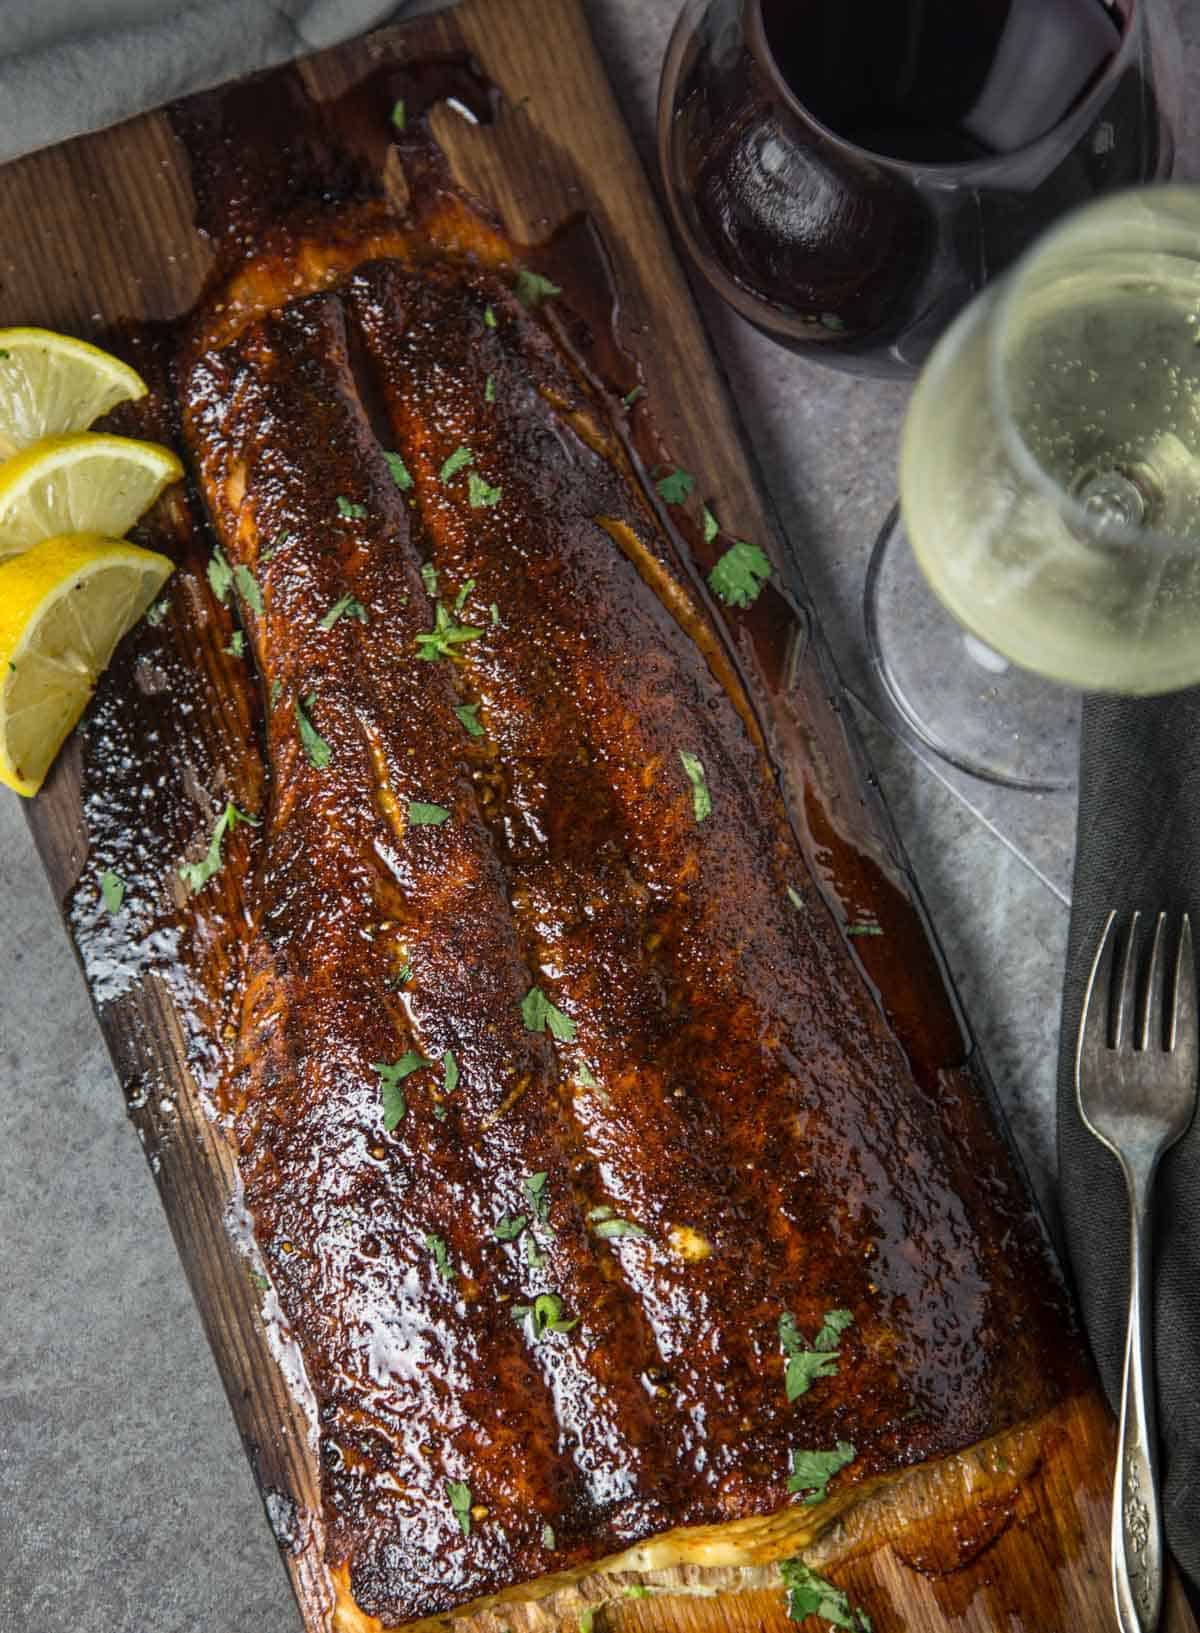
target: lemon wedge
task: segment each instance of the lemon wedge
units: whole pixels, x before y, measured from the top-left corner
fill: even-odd
[[[171,482],[183,475],[181,463],[168,449],[158,444],[104,434],[81,432],[42,438],[0,465],[0,561],[48,537],[87,529],[113,538],[123,535]]]
[[[92,533],[48,538],[0,565],[0,780],[26,797],[37,792],[60,747],[86,707],[97,680],[122,637],[148,608],[173,568],[168,557]]]
[[[0,458],[4,458],[42,437],[87,429],[95,420],[124,401],[137,400],[147,394],[145,382],[132,368],[92,344],[44,329],[29,327],[0,329]]]

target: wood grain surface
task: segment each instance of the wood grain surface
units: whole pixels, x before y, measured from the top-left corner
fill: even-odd
[[[327,52],[287,72],[318,102],[340,97],[382,61],[406,62],[466,47],[505,96],[497,122],[475,126],[444,107],[433,114],[434,131],[461,183],[497,208],[515,239],[535,243],[583,211],[595,222],[613,266],[621,341],[641,369],[664,451],[702,477],[707,498],[735,534],[780,546],[696,309],[590,38],[582,0],[467,0],[456,8]],[[1003,1441],[1014,1479],[1005,1487],[979,1483],[980,1460],[969,1455],[912,1475],[852,1513],[809,1556],[872,1613],[876,1633],[962,1633],[1112,1628],[1106,1544],[1113,1429],[1094,1389]],[[327,1627],[329,1594],[321,1555],[315,1460],[305,1417],[281,1371],[279,1314],[256,1288],[235,1218],[236,1174],[227,1141],[208,1117],[171,982],[152,970],[111,992],[85,962],[98,1014],[146,1151],[309,1633]],[[0,262],[0,323],[37,323],[87,336],[108,335],[122,324],[175,319],[193,306],[211,266],[211,247],[196,231],[188,168],[167,116],[158,113],[19,161],[0,171],[0,206],[10,227]],[[956,1063],[968,1050],[937,958],[918,924],[915,890],[838,707],[833,671],[801,614],[773,693],[793,809],[803,811],[811,866],[843,908],[878,915],[906,957],[872,941],[860,953],[898,1034]],[[685,1570],[659,1575],[659,1588],[683,1584],[685,1596],[621,1597],[620,1580],[591,1578],[547,1601],[470,1618],[472,1629],[573,1627],[584,1605],[597,1605],[596,1628],[741,1633],[787,1625],[782,1599],[767,1570],[738,1581],[741,1592],[714,1597],[704,1591],[736,1577]],[[35,838],[65,913],[92,843],[83,750],[77,737],[28,813]],[[216,771],[242,705],[233,697],[190,718],[189,762],[197,778]],[[214,639],[182,609],[173,624],[181,661],[220,676],[220,658],[193,645]],[[1169,1633],[1197,1633],[1176,1585],[1172,1584]],[[731,631],[748,669],[762,668],[747,626]],[[119,693],[110,688],[101,705],[119,709]]]

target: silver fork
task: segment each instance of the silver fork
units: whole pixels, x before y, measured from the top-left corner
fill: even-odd
[[[1136,998],[1139,913],[1133,915],[1115,988],[1113,980],[1116,938],[1116,913],[1109,913],[1088,984],[1076,1053],[1076,1094],[1083,1123],[1119,1160],[1128,1190],[1131,1221],[1131,1284],[1111,1533],[1112,1581],[1120,1633],[1153,1633],[1160,1618],[1163,1588],[1163,1541],[1160,1509],[1152,1347],[1151,1194],[1158,1160],[1187,1130],[1196,1105],[1198,1038],[1196,981],[1190,922],[1183,916],[1166,1027],[1164,948],[1166,914],[1158,915],[1141,1003]]]

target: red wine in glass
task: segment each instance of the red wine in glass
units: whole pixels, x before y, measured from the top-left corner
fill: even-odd
[[[699,266],[733,306],[782,343],[858,373],[913,374],[945,325],[986,280],[1006,266],[1054,219],[1094,195],[1169,174],[1174,144],[1164,105],[1163,0],[689,0],[668,49],[660,95],[659,152],[675,222]]]

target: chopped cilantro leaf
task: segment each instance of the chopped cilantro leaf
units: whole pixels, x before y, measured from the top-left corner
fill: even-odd
[[[579,1322],[579,1317],[568,1318],[564,1315],[561,1297],[553,1292],[538,1296],[532,1305],[515,1305],[511,1307],[511,1314],[516,1321],[524,1322],[531,1317],[535,1342],[540,1342],[549,1333],[565,1333],[571,1331]]]
[[[448,1095],[454,1093],[460,1080],[460,1072],[454,1055],[451,1050],[446,1050],[443,1055],[442,1060],[444,1071],[444,1092]]]
[[[298,725],[302,746],[311,765],[316,769],[321,770],[328,766],[332,757],[332,752],[329,745],[312,724],[308,711],[312,709],[315,699],[315,693],[311,693],[302,701],[298,697],[294,703],[294,714]]]
[[[499,611],[497,603],[492,602],[489,608],[491,623],[493,627],[498,626],[501,622]]]
[[[543,275],[523,267],[518,269],[515,282],[515,293],[524,306],[531,307],[536,306],[541,300],[562,294],[561,288]]]
[[[586,1063],[580,1063],[575,1072],[574,1080],[577,1085],[584,1088],[599,1088],[597,1080]]]
[[[474,456],[470,449],[463,445],[459,445],[445,460],[439,472],[439,480],[445,483],[460,471],[473,463]]]
[[[402,491],[409,491],[413,485],[413,479],[404,462],[398,454],[392,451],[384,451],[383,456],[393,480],[398,488]]]
[[[786,892],[788,899],[792,906],[798,909],[803,909],[805,904],[803,899],[799,893],[792,887],[788,885]]]
[[[544,1523],[542,1530],[542,1541],[545,1548],[552,1550],[556,1548],[556,1537],[554,1529],[549,1523]]]
[[[351,519],[364,519],[367,515],[367,509],[365,505],[353,502],[343,495],[338,495],[335,502],[337,510],[340,516]]]
[[[718,521],[710,508],[706,505],[702,508],[703,530],[704,542],[709,543],[718,536],[720,529]]]
[[[126,888],[125,884],[121,877],[111,870],[106,870],[100,874],[100,889],[106,911],[111,915],[119,913],[123,904]]]
[[[627,393],[622,399],[623,406],[628,409],[635,405],[640,398],[646,395],[646,388],[643,384],[638,384]]]
[[[542,1032],[548,1028],[552,1036],[559,1041],[573,1042],[576,1035],[576,1023],[553,1005],[538,986],[532,986],[521,1002],[522,1016],[526,1029],[533,1032]]]
[[[499,1241],[512,1241],[517,1239],[525,1229],[527,1224],[527,1216],[523,1214],[513,1215],[505,1214],[493,1228],[493,1236]]]
[[[488,328],[495,329],[497,326],[497,321],[493,307],[489,304],[485,309],[483,316],[484,323]]]
[[[330,630],[342,617],[353,618],[364,624],[369,621],[365,607],[351,594],[346,594],[337,600],[319,621],[319,627],[324,630]]]
[[[421,565],[420,573],[424,587],[431,599],[436,599],[438,595],[438,571],[432,562],[426,562]]]
[[[229,592],[233,584],[233,570],[219,545],[215,545],[207,567],[207,577],[213,593],[217,600],[223,604],[227,604]]]
[[[475,578],[469,578],[460,588],[455,597],[453,608],[456,615],[462,611],[468,598],[476,586]]]
[[[469,1537],[471,1526],[471,1516],[472,1498],[469,1486],[463,1482],[446,1480],[446,1489],[450,1504],[464,1537]]]
[[[242,599],[258,617],[263,617],[264,606],[259,586],[252,572],[246,566],[239,564],[234,569],[234,579],[238,591]]]
[[[856,1454],[855,1447],[848,1442],[838,1441],[830,1451],[792,1450],[792,1470],[787,1482],[787,1488],[790,1493],[805,1492],[804,1503],[809,1506],[822,1502],[826,1498],[828,1481],[840,1470],[854,1460]]]
[[[471,508],[490,508],[499,503],[502,497],[502,490],[498,487],[491,486],[475,472],[471,471],[468,480],[468,501]]]
[[[844,1308],[827,1311],[821,1328],[811,1347],[807,1344],[790,1312],[784,1312],[779,1318],[779,1340],[785,1356],[785,1389],[787,1400],[792,1402],[806,1394],[816,1380],[837,1374],[839,1357],[838,1338],[854,1321],[853,1314]]]
[[[692,800],[694,816],[697,824],[704,822],[712,812],[712,801],[706,778],[705,769],[699,757],[685,750],[679,750],[679,757],[692,788]]]
[[[397,973],[395,979],[395,984],[399,987],[403,987],[411,980],[413,972],[413,966],[411,961],[406,961]]]
[[[482,738],[486,733],[477,718],[478,704],[456,706],[453,711],[471,738]]]
[[[397,131],[404,132],[407,124],[407,118],[406,107],[404,99],[397,99],[392,108],[390,116],[391,123]]]
[[[528,1197],[535,1216],[540,1222],[547,1222],[549,1218],[549,1198],[546,1193],[548,1175],[544,1170],[526,1177],[522,1182],[523,1188]]]
[[[884,929],[879,924],[861,922],[846,925],[845,935],[852,937],[875,936],[884,936]]]
[[[269,699],[270,707],[273,708],[277,705],[282,689],[282,683],[281,679],[277,678],[272,681],[269,693]]]
[[[484,632],[480,627],[458,623],[442,604],[438,601],[435,611],[435,624],[433,630],[420,633],[414,638],[418,657],[428,661],[435,661],[443,657],[450,658],[454,656],[454,648],[459,645],[480,638]]]
[[[256,1268],[251,1270],[251,1279],[255,1288],[261,1292],[265,1292],[270,1290],[270,1281],[266,1274]]]
[[[684,503],[696,485],[693,475],[676,466],[668,474],[657,480],[656,487],[659,494],[666,503],[676,505]]]
[[[448,809],[437,804],[415,801],[408,801],[408,821],[411,826],[439,826],[449,820],[451,814]]]
[[[435,1234],[430,1233],[425,1235],[424,1242],[426,1247],[433,1255],[439,1273],[445,1280],[455,1280],[456,1273],[449,1261],[449,1255],[447,1245],[443,1239]]]
[[[873,1625],[867,1613],[851,1605],[843,1591],[813,1571],[799,1559],[780,1561],[779,1574],[788,1595],[788,1615],[791,1620],[799,1622],[810,1616],[819,1616],[832,1628],[845,1630],[849,1633],[873,1633]]]
[[[171,604],[169,597],[163,597],[152,605],[147,611],[145,615],[146,622],[154,627],[158,626],[163,620]]]
[[[258,820],[241,811],[232,802],[228,802],[216,823],[207,853],[201,861],[182,865],[177,872],[192,894],[197,893],[219,870],[222,864],[222,842],[227,831],[232,831],[240,821],[257,827]]]
[[[371,1067],[379,1076],[381,1100],[384,1113],[384,1129],[390,1133],[406,1115],[407,1107],[406,1096],[400,1084],[414,1072],[430,1064],[428,1060],[420,1054],[410,1051],[392,1063],[376,1062]]]
[[[715,564],[708,576],[707,582],[714,595],[727,604],[745,609],[753,604],[773,571],[770,560],[759,546],[740,539],[730,546]]]
[[[222,649],[228,654],[238,659],[243,658],[245,653],[245,637],[241,629],[233,632],[229,644]]]
[[[291,541],[293,535],[285,530],[280,530],[273,538],[267,547],[259,552],[258,560],[260,565],[266,565],[279,550]]]
[[[484,394],[485,402],[490,404],[495,402],[496,392],[494,376],[490,374],[486,377]]]

